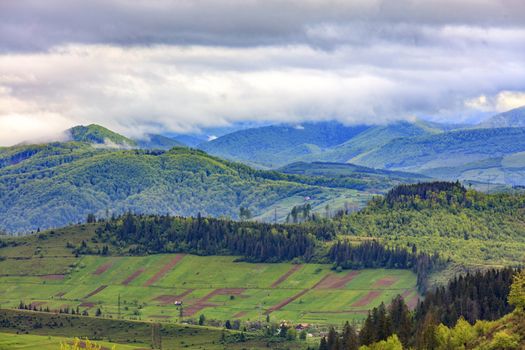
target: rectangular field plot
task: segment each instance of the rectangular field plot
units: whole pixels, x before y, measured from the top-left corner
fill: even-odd
[[[268,287],[281,276],[287,272],[290,268],[291,264],[282,263],[272,264],[256,264],[241,262],[234,262],[235,258],[233,257],[216,256],[212,257],[201,257],[188,255],[173,269],[155,284],[159,286],[180,286],[182,282],[184,287],[193,288],[261,288]]]

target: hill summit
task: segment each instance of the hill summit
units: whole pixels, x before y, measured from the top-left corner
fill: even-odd
[[[525,127],[525,105],[493,116],[479,124],[478,123],[478,127],[483,128],[498,128],[521,127]]]
[[[80,125],[71,128],[65,131],[71,136],[72,141],[82,142],[94,144],[104,145],[109,147],[118,148],[122,147],[126,148],[135,147],[137,142],[99,125],[91,124],[87,126]]]

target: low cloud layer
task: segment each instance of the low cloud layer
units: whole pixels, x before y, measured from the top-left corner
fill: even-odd
[[[294,122],[335,119],[347,123],[384,123],[394,120],[421,117],[447,122],[473,120],[483,113],[497,112],[524,103],[525,81],[525,4],[521,1],[351,1],[175,1],[67,1],[51,0],[46,2],[20,0],[0,2],[0,145],[9,145],[31,138],[51,137],[66,128],[77,124],[98,123],[135,138],[149,132],[194,132],[202,128],[249,121]]]

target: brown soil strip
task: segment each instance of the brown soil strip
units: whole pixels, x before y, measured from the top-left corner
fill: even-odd
[[[172,316],[162,315],[152,315],[149,317],[153,318],[164,319],[168,319],[172,318]]]
[[[409,309],[414,310],[416,307],[418,303],[419,299],[419,294],[418,296],[417,294],[412,297],[406,302]]]
[[[288,278],[294,273],[302,268],[302,265],[298,264],[299,265],[295,265],[284,274],[277,279],[271,286],[271,288],[275,288],[276,287],[286,280]]]
[[[412,295],[413,289],[408,289],[404,291],[401,295],[402,298],[406,300],[407,296],[408,297],[411,293]]]
[[[311,290],[309,289],[305,289],[291,297],[286,299],[271,307],[266,311],[266,314],[270,314],[271,312],[276,311],[284,307],[290,303],[296,300]]]
[[[357,271],[350,271],[345,275],[341,277],[334,275],[328,275],[319,282],[314,288],[323,289],[340,289],[345,287],[353,278],[360,273]]]
[[[322,277],[321,280],[320,280],[310,289],[315,289],[319,288],[319,286],[323,284],[325,280],[329,278],[332,275],[326,275]]]
[[[63,297],[66,293],[67,292],[60,292],[56,294],[55,297],[59,297],[59,298]]]
[[[146,270],[143,268],[142,268],[135,271],[121,283],[124,285],[127,285],[133,281],[135,279]]]
[[[107,285],[103,285],[99,287],[85,296],[84,297],[83,299],[88,299],[88,298],[93,296],[97,294],[106,288],[107,288]]]
[[[30,305],[31,308],[37,308],[41,306],[46,304],[46,302],[32,302]]]
[[[158,296],[152,300],[160,302],[161,305],[173,304],[175,301],[183,299],[186,296],[192,292],[193,292],[193,289],[189,289],[184,292],[178,295],[162,295]]]
[[[63,280],[65,277],[65,275],[57,274],[52,274],[50,275],[45,275],[41,276],[42,279],[49,280]]]
[[[362,307],[367,305],[380,296],[382,292],[380,291],[370,291],[370,292],[360,299],[354,303],[353,302],[352,307]]]
[[[90,302],[84,302],[80,304],[79,307],[89,308],[93,308],[95,305],[94,303]]]
[[[369,310],[342,310],[338,311],[309,311],[306,313],[317,314],[368,314]]]
[[[338,277],[331,274],[323,276],[313,287],[305,289],[293,296],[284,300],[266,310],[266,314],[270,314],[271,312],[276,311],[282,308],[301,297],[309,291],[314,289],[337,288],[342,288],[350,281],[360,272],[357,271],[352,271],[342,277]]]
[[[172,259],[171,260],[171,261],[166,264],[152,277],[147,281],[145,282],[144,286],[147,287],[151,285],[157,281],[173,268],[184,256],[185,255],[178,255]]]
[[[374,283],[373,288],[384,287],[388,287],[394,284],[398,279],[394,277],[389,276],[387,277],[382,278]]]
[[[247,289],[243,288],[223,288],[221,289],[217,289],[211,292],[202,298],[196,301],[194,304],[187,307],[183,309],[184,316],[193,316],[194,314],[207,307],[216,306],[216,304],[210,303],[207,301],[218,295],[240,295]]]
[[[244,317],[247,313],[246,311],[243,311],[239,312],[232,317],[236,318],[240,318]]]
[[[100,275],[107,271],[113,264],[112,262],[108,262],[108,263],[103,264],[96,269],[97,270],[93,272],[93,275]]]

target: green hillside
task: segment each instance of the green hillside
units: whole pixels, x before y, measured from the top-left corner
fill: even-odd
[[[525,128],[499,128],[497,129],[473,129],[448,132],[435,135],[396,139],[386,144],[380,148],[351,160],[360,165],[397,170],[421,172],[432,175],[450,178],[463,173],[462,168],[471,172],[463,174],[463,178],[481,180],[491,173],[484,169],[493,169],[497,171],[502,167],[512,169],[516,163],[518,168],[523,167],[517,156],[510,157],[515,154],[525,151]],[[488,160],[500,158],[499,164]],[[501,160],[509,156],[504,165]]]
[[[420,181],[429,180],[426,176],[418,174],[369,168],[353,164],[345,163],[317,162],[308,163],[304,162],[295,162],[278,169],[278,171],[283,173],[319,177],[317,176],[335,179],[345,179],[360,180],[367,184],[367,188],[385,189],[389,189],[402,183],[412,183]]]
[[[419,121],[414,123],[406,122],[399,122],[381,126],[375,126],[363,132],[355,137],[320,154],[315,158],[319,160],[337,162],[351,162],[383,146],[393,140],[400,138],[409,138],[437,134],[443,131],[436,125]]]
[[[506,112],[495,115],[477,125],[477,127],[482,128],[496,128],[519,127],[525,127],[525,106],[516,108]]]
[[[467,190],[458,183],[430,183],[425,184],[400,186],[389,192],[385,198],[378,198],[373,201],[363,210],[359,212],[341,216],[339,220],[342,235],[370,237],[380,237],[386,242],[397,245],[414,244],[421,250],[435,252],[457,264],[469,267],[482,266],[520,266],[525,259],[525,217],[523,209],[525,205],[525,195],[502,193],[488,195],[472,190]]]
[[[310,197],[320,205],[324,201],[341,197],[350,202],[356,193],[352,186],[340,186],[329,181],[318,183],[315,179],[272,172],[256,171],[244,165],[228,162],[208,155],[204,152],[185,148],[174,148],[170,151],[124,150],[93,147],[88,143],[69,142],[38,145],[26,145],[0,149],[0,231],[18,232],[62,226],[84,220],[89,212],[101,216],[129,211],[144,213],[168,213],[182,215],[195,215],[199,212],[204,215],[237,217],[240,206],[248,207],[255,214],[261,213],[267,208],[284,199],[294,197]]]
[[[143,138],[136,141],[138,147],[146,149],[159,149],[166,150],[170,149],[174,147],[185,147],[185,144],[175,139],[161,135],[151,134],[147,134]]]
[[[343,143],[371,127],[365,125],[347,126],[334,122],[308,123],[298,126],[276,125],[242,130],[228,134],[201,145],[200,148],[211,154],[228,159],[258,164],[261,166],[273,168],[290,163],[302,156],[310,156],[315,155],[325,149]]]
[[[398,122],[386,125],[372,126],[360,125],[349,127],[333,122],[306,124],[300,127],[284,126],[279,125],[241,130],[221,137],[215,140],[201,145],[200,147],[210,153],[224,158],[237,160],[249,164],[275,168],[290,163],[300,161],[308,162],[315,161],[346,162],[353,158],[379,148],[394,139],[405,137],[413,137],[441,133],[447,126],[434,123],[418,121],[414,122]]]
[[[136,146],[136,141],[132,140],[110,130],[99,125],[93,124],[86,126],[76,126],[65,131],[71,136],[71,141],[83,142],[87,143],[104,145],[107,147],[111,147],[116,148],[121,147],[128,148]]]

